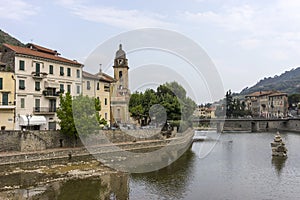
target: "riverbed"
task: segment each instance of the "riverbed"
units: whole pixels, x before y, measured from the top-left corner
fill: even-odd
[[[230,199],[270,199],[274,200],[291,199],[300,199],[299,189],[300,185],[300,134],[289,132],[281,133],[283,139],[288,150],[288,159],[272,159],[270,143],[273,141],[275,133],[267,133],[229,132],[219,135],[212,131],[204,131],[195,133],[212,138],[203,142],[195,142],[190,149],[171,165],[155,172],[140,174],[129,174],[103,170],[97,170],[97,162],[83,163],[91,167],[87,170],[77,169],[62,173],[59,177],[46,177],[48,181],[39,181],[41,170],[29,171],[20,171],[14,174],[2,173],[0,179],[1,190],[0,199],[77,199],[129,199],[138,200],[143,199],[147,200],[158,199],[180,199],[195,200],[202,199],[207,200]],[[206,146],[209,151],[203,152]],[[83,176],[87,173],[91,176]],[[25,181],[29,179],[34,181]]]

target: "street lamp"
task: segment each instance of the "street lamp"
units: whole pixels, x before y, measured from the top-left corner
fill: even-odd
[[[28,122],[27,126],[27,130],[29,130],[30,124],[30,119],[32,116],[32,114],[28,115],[30,114],[26,114],[26,115]]]

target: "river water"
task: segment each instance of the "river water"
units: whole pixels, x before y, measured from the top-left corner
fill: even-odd
[[[10,190],[6,190],[2,189],[0,193],[0,199],[14,199],[12,192],[20,194],[19,199],[116,199],[150,200],[155,199],[181,199],[196,200],[200,199],[207,200],[227,200],[235,199],[252,200],[267,200],[300,199],[300,134],[292,133],[282,133],[282,136],[288,150],[288,159],[272,159],[270,143],[273,141],[275,133],[223,133],[214,147],[206,157],[201,156],[202,144],[214,144],[216,141],[195,142],[187,152],[175,162],[169,166],[158,171],[144,174],[125,174],[119,173],[101,176],[98,178],[78,179],[60,182],[59,181],[43,185],[37,185],[34,187],[26,185],[18,189]],[[2,180],[9,181],[10,179],[0,177],[0,185],[6,184]],[[214,132],[201,132],[208,136]],[[38,193],[40,192],[39,196],[35,196],[34,191]],[[31,188],[31,194],[28,194],[28,188]],[[13,178],[20,181],[18,176]]]

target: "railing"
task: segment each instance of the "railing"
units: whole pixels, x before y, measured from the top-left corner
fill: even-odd
[[[33,109],[33,113],[36,114],[54,114],[56,112],[57,108],[55,107],[34,107]]]
[[[46,78],[48,74],[43,72],[32,72],[32,74],[31,74],[33,78],[40,79]]]
[[[60,95],[59,92],[48,90],[44,90],[43,93],[44,96],[47,97],[58,97]]]

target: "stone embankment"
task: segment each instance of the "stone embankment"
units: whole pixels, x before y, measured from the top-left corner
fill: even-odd
[[[94,158],[80,140],[76,141],[63,135],[55,131],[32,131],[28,132],[16,131],[2,131],[0,134],[0,166],[11,165],[20,165],[18,164],[34,165],[57,164],[85,160],[93,160]],[[122,150],[138,152],[151,151],[161,148],[172,142],[180,142],[185,136],[184,134],[174,133],[173,137],[167,139],[158,134],[149,133],[149,131],[138,130],[131,135],[124,133],[121,131],[110,131],[105,131],[106,140],[110,143],[103,143],[93,144],[93,148],[96,149],[104,145],[109,146],[109,145],[116,146],[122,151]],[[108,153],[106,152],[98,152],[101,153]],[[138,135],[140,137],[133,137]],[[188,131],[192,133],[192,130]]]

